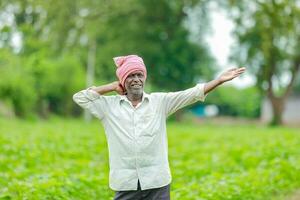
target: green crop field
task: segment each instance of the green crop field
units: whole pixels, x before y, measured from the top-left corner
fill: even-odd
[[[242,200],[253,199],[257,200],[284,199],[286,195],[300,189],[300,130],[295,128],[269,128],[253,125],[228,125],[168,123],[169,157],[173,179],[171,186],[171,197],[175,200],[209,199],[214,200],[240,199]],[[54,118],[48,121],[40,121],[0,120],[0,199],[56,200],[61,199],[79,199],[98,200],[113,199],[114,192],[108,188],[108,151],[103,129],[97,120],[89,124],[77,119],[60,119]]]

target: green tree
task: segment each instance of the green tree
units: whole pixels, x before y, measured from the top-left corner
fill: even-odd
[[[238,63],[247,65],[250,71],[254,74],[257,79],[257,86],[262,93],[266,93],[267,97],[270,99],[273,110],[273,117],[272,124],[279,124],[283,123],[282,116],[286,99],[291,92],[298,72],[300,67],[300,53],[299,49],[300,43],[300,12],[299,1],[281,0],[283,1],[267,0],[246,1],[244,0],[228,0],[227,5],[230,11],[230,15],[234,21],[236,25],[234,33],[238,41],[237,47],[233,54]],[[283,80],[284,76],[290,77],[287,83]]]
[[[67,39],[70,35],[65,32],[69,32],[73,24],[73,22],[64,18],[74,19],[72,17],[77,10],[70,6],[70,1],[65,1],[61,3],[55,0],[46,2],[42,1],[23,1],[15,0],[13,1],[2,2],[0,9],[0,16],[13,19],[13,22],[7,22],[3,20],[5,26],[2,27],[0,40],[4,48],[12,53],[4,55],[9,55],[15,59],[14,62],[6,56],[0,66],[3,73],[1,88],[3,92],[0,98],[6,98],[11,99],[17,116],[27,116],[29,112],[37,111],[42,116],[47,117],[50,111],[59,114],[71,114],[74,108],[71,99],[73,93],[83,87],[84,79],[84,73],[80,61],[81,56],[77,56],[76,48],[71,49]],[[15,33],[21,34],[22,38],[19,50],[11,44]],[[54,19],[55,10],[59,13]]]
[[[69,77],[77,76],[78,67],[85,71],[89,65],[89,85],[93,79],[93,68],[95,68],[96,82],[101,82],[115,80],[115,68],[112,57],[127,54],[140,54],[145,60],[150,76],[149,83],[156,88],[170,90],[179,90],[190,86],[205,75],[212,75],[212,67],[213,61],[202,38],[205,28],[203,28],[196,43],[189,38],[190,33],[184,24],[188,18],[188,9],[195,9],[204,16],[196,26],[209,23],[205,15],[207,3],[193,0],[183,1],[168,1],[164,0],[156,2],[148,0],[139,1],[135,0],[128,0],[120,1],[116,0],[108,1],[103,0],[97,1],[87,0],[77,1],[69,0],[63,1],[55,0],[37,1],[23,0],[13,0],[11,1],[1,1],[0,8],[0,17],[7,17],[13,20],[0,27],[1,36],[0,41],[3,46],[12,50],[24,63],[21,68],[26,68],[35,81],[34,88],[37,92],[39,113],[46,113],[50,105],[50,111],[56,111],[60,114],[58,107],[52,106],[56,103],[62,103],[59,99],[65,97],[63,92],[54,91],[48,84],[50,83],[63,88],[65,83],[63,78],[59,79],[61,72],[66,71]],[[12,45],[13,35],[18,33],[21,37],[21,44],[18,49]],[[79,85],[74,81],[70,81],[71,88],[75,88]],[[67,69],[70,65],[74,65],[74,70]],[[79,80],[84,81],[80,75]]]
[[[189,39],[189,32],[184,23],[188,16],[185,8],[189,7],[193,8],[197,6],[202,8],[208,5],[205,3],[196,4],[191,1],[181,2],[183,1],[159,1],[155,2],[148,0],[143,1],[137,1],[130,9],[110,17],[106,22],[106,28],[104,35],[98,57],[101,62],[98,64],[104,68],[101,72],[105,79],[111,80],[115,78],[114,72],[115,68],[111,59],[113,56],[132,53],[141,55],[144,59],[150,76],[148,80],[155,89],[178,90],[186,88],[190,86],[205,75],[213,75],[213,60],[203,40],[198,40],[197,44]],[[204,17],[202,23],[207,23]],[[202,32],[207,31],[203,28]],[[199,12],[203,11],[199,8]]]
[[[22,67],[22,58],[17,56],[7,49],[0,49],[0,72],[1,76],[0,81],[0,98],[5,100],[10,101],[13,106],[16,115],[22,117],[26,117],[30,116],[33,111],[34,111],[37,100],[37,95],[34,89],[35,79],[31,76],[31,72],[26,69]]]

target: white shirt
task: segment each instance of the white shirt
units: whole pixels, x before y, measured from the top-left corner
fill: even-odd
[[[108,96],[100,95],[92,89],[94,86],[73,95],[73,100],[84,109],[88,109],[93,115],[101,120],[104,127],[109,150],[109,164],[110,168],[109,179],[109,184],[110,188],[116,191],[137,190],[137,183],[139,179],[142,190],[161,187],[168,185],[171,181],[171,174],[168,159],[168,145],[166,129],[166,117],[183,107],[193,103],[199,100],[204,101],[205,97],[204,92],[204,84],[197,84],[196,86],[183,91],[164,93],[153,93],[149,94],[143,93],[142,101],[134,108],[125,95]]]

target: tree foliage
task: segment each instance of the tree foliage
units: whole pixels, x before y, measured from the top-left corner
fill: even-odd
[[[272,123],[277,124],[282,123],[282,115],[284,108],[284,103],[289,94],[290,94],[300,67],[300,53],[299,49],[300,43],[300,11],[299,2],[286,0],[279,1],[271,0],[242,1],[228,0],[227,5],[230,11],[232,19],[235,21],[236,27],[234,34],[238,40],[238,44],[235,52],[233,52],[235,58],[238,62],[247,65],[257,79],[257,85],[262,93],[266,93],[272,104],[274,116]],[[288,81],[286,77],[289,77]]]
[[[186,8],[192,8],[196,6],[203,9],[207,3],[189,0],[184,2],[178,0],[170,2],[165,0],[156,2],[148,0],[141,1],[133,0],[116,1],[118,0],[107,1],[103,0],[97,1],[88,0],[80,1],[67,0],[63,1],[56,0],[38,1],[22,0],[0,1],[0,18],[3,19],[0,28],[1,35],[0,44],[6,50],[1,51],[1,55],[6,56],[6,65],[2,64],[1,69],[6,75],[2,77],[1,91],[7,91],[11,88],[10,92],[2,92],[2,97],[11,99],[17,113],[21,116],[28,112],[35,110],[43,116],[47,116],[50,111],[60,114],[71,114],[74,110],[71,99],[71,94],[85,87],[85,73],[88,62],[88,55],[91,45],[95,45],[96,65],[95,69],[96,82],[102,82],[116,80],[115,69],[112,58],[119,55],[138,54],[144,58],[149,72],[149,78],[148,83],[158,89],[176,90],[185,88],[195,83],[203,74],[212,75],[213,69],[207,67],[214,62],[202,40],[196,43],[189,40],[189,29],[183,24],[187,18]],[[27,99],[27,103],[22,104],[23,98]],[[203,24],[208,22],[203,17]],[[7,84],[14,82],[13,87]]]

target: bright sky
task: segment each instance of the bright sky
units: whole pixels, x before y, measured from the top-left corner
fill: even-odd
[[[211,10],[213,35],[212,33],[207,39],[209,45],[214,57],[215,57],[217,61],[219,66],[221,67],[220,71],[231,68],[236,67],[240,67],[238,66],[233,65],[235,64],[230,63],[228,58],[230,54],[230,50],[231,46],[234,42],[233,38],[230,34],[234,27],[233,23],[231,22],[224,12],[219,9],[215,8],[212,8]],[[241,77],[234,80],[232,82],[235,86],[243,88],[255,84],[255,80],[254,80],[253,76],[247,75],[247,71]]]

